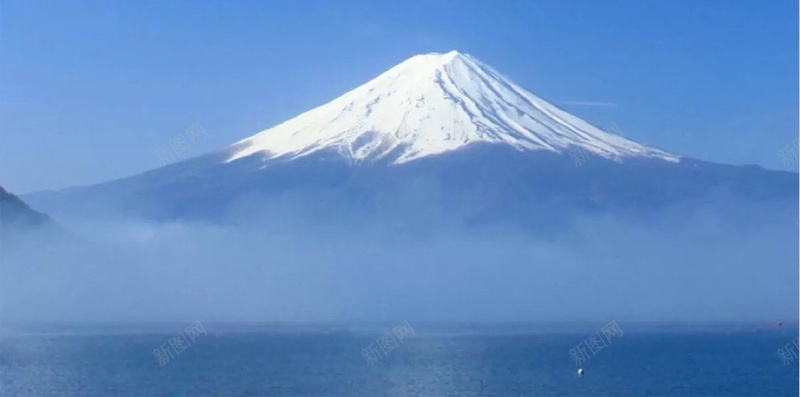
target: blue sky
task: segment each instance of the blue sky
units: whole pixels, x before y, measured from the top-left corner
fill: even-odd
[[[627,138],[691,157],[729,164],[757,164],[771,169],[797,170],[797,162],[785,167],[776,153],[798,136],[798,2],[777,0],[763,1],[432,1],[168,1],[4,1],[0,7],[0,184],[17,193],[96,183],[145,171],[160,165],[153,152],[194,122],[200,122],[208,134],[180,156],[185,159],[222,147],[333,99],[414,54],[455,50],[470,54],[491,65],[537,95],[599,126],[615,121]]]

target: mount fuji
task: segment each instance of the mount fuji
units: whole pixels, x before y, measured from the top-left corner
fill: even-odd
[[[19,318],[39,316],[161,321],[188,318],[294,322],[417,319],[432,321],[609,321],[773,321],[796,319],[798,215],[798,173],[716,164],[677,155],[605,132],[535,96],[472,57],[452,52],[415,56],[328,103],[219,150],[136,175],[99,184],[24,195],[25,202],[50,216],[69,233],[66,237],[27,240],[3,245],[2,310]]]
[[[360,215],[383,221],[417,225],[437,219],[474,224],[509,222],[539,229],[581,213],[611,212],[641,217],[663,209],[710,207],[741,212],[753,207],[778,208],[782,214],[796,214],[798,174],[766,170],[756,166],[728,166],[690,159],[608,133],[530,93],[474,57],[454,52],[416,55],[332,101],[215,152],[114,181],[95,185],[29,194],[24,199],[54,216],[97,216],[110,213],[156,220],[192,219],[213,220],[249,218],[254,212],[266,212],[269,218],[282,215],[289,206],[305,217],[344,219]],[[575,162],[576,152],[584,156],[584,164]]]
[[[458,150],[477,143],[504,145],[522,151],[546,151],[560,153],[574,146],[608,159],[622,159],[631,157],[650,158],[677,161],[678,157],[659,150],[647,147],[603,131],[557,108],[521,88],[488,66],[470,56],[453,51],[445,54],[431,54],[414,56],[367,83],[326,104],[239,142],[228,162],[258,153],[269,159],[284,157],[299,158],[327,149],[335,150],[354,163],[384,159],[393,164],[400,164],[426,157]]]

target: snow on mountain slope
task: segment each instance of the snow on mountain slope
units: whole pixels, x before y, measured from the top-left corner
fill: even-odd
[[[575,145],[597,155],[618,161],[628,157],[647,157],[677,162],[679,157],[603,131],[533,95],[471,56],[453,51],[445,54],[438,53],[414,56],[363,85],[328,103],[234,144],[228,162],[258,153],[269,159],[283,156],[300,157],[325,149],[334,149],[344,157],[356,163],[381,159],[397,164],[458,149],[478,142],[509,145],[519,150],[546,150],[561,153]]]

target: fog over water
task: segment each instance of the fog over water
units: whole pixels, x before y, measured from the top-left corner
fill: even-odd
[[[309,216],[305,206],[266,201],[245,211],[231,211],[231,222],[209,223],[181,221],[156,223],[114,217],[98,220],[55,218],[66,231],[57,237],[28,235],[3,243],[0,306],[5,322],[158,321],[262,321],[266,322],[451,321],[675,321],[698,322],[796,320],[798,285],[797,218],[755,209],[730,219],[706,211],[663,210],[642,221],[600,214],[576,216],[549,230],[531,231],[509,224],[489,223],[477,228],[434,216],[421,225],[416,218],[406,222],[377,213],[371,216],[322,218]]]

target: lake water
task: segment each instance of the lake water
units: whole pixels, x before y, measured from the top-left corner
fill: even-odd
[[[740,327],[687,328],[635,327],[620,323],[624,336],[613,338],[581,364],[586,374],[578,378],[575,363],[568,352],[598,329],[565,332],[544,327],[466,327],[413,324],[415,335],[407,337],[370,366],[360,352],[378,339],[393,327],[290,327],[204,324],[208,334],[198,336],[190,346],[161,366],[152,351],[189,324],[174,325],[37,328],[23,331],[4,329],[0,341],[0,394],[10,396],[193,396],[198,395],[245,396],[404,396],[408,395],[553,396],[798,396],[798,357],[786,366],[775,352],[798,336],[798,328]]]

